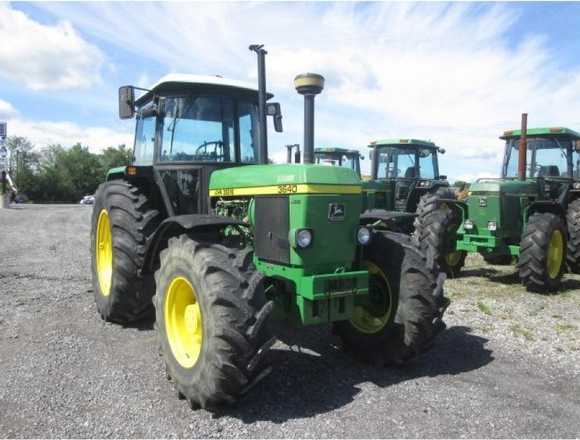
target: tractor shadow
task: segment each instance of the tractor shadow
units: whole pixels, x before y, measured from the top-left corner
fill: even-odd
[[[484,278],[488,281],[495,283],[511,285],[520,284],[519,276],[517,270],[511,270],[507,269],[499,270],[492,267],[478,267],[476,268],[469,268],[462,270],[460,274],[456,279],[479,278]]]
[[[366,384],[370,383],[388,393],[390,386],[421,378],[454,375],[479,369],[493,361],[492,351],[484,346],[489,340],[472,334],[470,327],[456,326],[441,333],[431,351],[412,362],[400,367],[376,367],[358,363],[349,355],[329,343],[335,340],[327,328],[308,328],[285,335],[279,335],[281,341],[270,351],[270,359],[274,371],[233,407],[226,408],[215,417],[225,415],[237,418],[246,423],[261,421],[280,423],[293,419],[311,417],[341,408],[353,402]]]

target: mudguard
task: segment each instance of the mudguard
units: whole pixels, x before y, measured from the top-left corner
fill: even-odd
[[[245,223],[228,217],[212,215],[190,214],[186,215],[180,215],[167,218],[162,222],[148,240],[142,271],[144,273],[153,271],[153,264],[157,257],[160,250],[160,244],[172,237],[183,233],[208,232],[214,230],[218,230],[230,225],[249,226]]]

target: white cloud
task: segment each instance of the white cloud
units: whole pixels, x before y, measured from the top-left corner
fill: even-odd
[[[0,3],[0,63],[0,75],[34,90],[58,90],[84,88],[98,82],[100,78],[99,72],[104,58],[99,48],[86,42],[75,30],[69,22],[63,21],[53,26],[41,24],[31,19],[24,13],[11,8],[9,4]]]
[[[24,136],[29,139],[38,148],[42,148],[52,144],[59,144],[65,147],[69,147],[77,143],[88,146],[92,152],[97,153],[108,147],[123,144],[132,147],[132,133],[128,132],[117,131],[106,127],[90,126],[82,126],[70,122],[62,121],[55,122],[51,121],[30,121],[17,118],[8,121],[10,135]]]
[[[502,142],[497,138],[503,130],[519,126],[520,112],[530,112],[530,126],[558,124],[579,128],[580,100],[580,70],[575,67],[563,68],[543,37],[534,30],[525,28],[510,5],[415,3],[170,3],[139,3],[138,14],[133,3],[63,3],[38,5],[95,37],[136,55],[132,61],[139,64],[158,63],[168,71],[182,71],[204,74],[221,74],[238,79],[255,80],[255,58],[247,50],[248,43],[263,42],[269,52],[267,63],[270,88],[283,104],[286,133],[270,141],[272,157],[284,157],[283,143],[302,142],[302,106],[291,84],[294,76],[304,70],[323,73],[327,80],[325,92],[317,99],[317,144],[363,148],[371,139],[391,137],[409,137],[430,139],[447,149],[448,154],[442,158],[442,168],[450,175],[488,173],[496,176],[501,160]]]
[[[133,134],[128,124],[126,132],[120,128],[112,128],[96,126],[84,126],[66,121],[27,120],[9,102],[0,100],[0,119],[7,122],[9,136],[20,136],[28,138],[36,148],[40,149],[52,144],[59,144],[66,148],[78,143],[89,147],[90,151],[97,153],[108,147],[124,144],[130,148],[133,143]]]
[[[0,100],[0,121],[5,120],[9,118],[14,117],[17,113],[16,109],[12,106],[12,104],[8,102],[1,99]]]

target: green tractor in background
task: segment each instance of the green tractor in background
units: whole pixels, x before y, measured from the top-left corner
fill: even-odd
[[[580,163],[579,147],[580,133],[561,127],[527,129],[527,115],[523,114],[521,130],[508,130],[500,137],[506,142],[501,178],[491,179],[479,179],[471,185],[469,194],[465,201],[440,200],[438,209],[418,218],[421,247],[436,259],[454,250],[481,254],[488,263],[510,265],[515,258],[521,282],[531,291],[553,291],[558,289],[567,265],[572,272],[580,272],[580,180],[578,174]]]
[[[429,141],[413,139],[389,139],[373,142],[368,146],[371,150],[371,180],[363,182],[363,218],[374,225],[414,236],[417,225],[417,217],[421,218],[436,209],[438,199],[456,199],[456,193],[450,186],[445,176],[439,174],[438,154],[446,151]],[[316,163],[338,166],[349,168],[361,175],[360,161],[363,157],[358,150],[341,148],[315,148],[314,155]],[[466,253],[462,251],[450,251],[438,263],[440,267],[447,275],[452,277],[458,274],[465,261]],[[294,162],[300,162],[300,145],[287,145],[287,163],[291,162],[294,154]]]
[[[358,150],[342,148],[320,147],[314,148],[314,163],[320,165],[345,167],[344,168],[353,170],[361,179],[361,173],[360,160],[364,158]],[[286,145],[287,151],[287,163],[300,163],[300,145],[298,144]]]
[[[304,165],[269,165],[266,118],[273,115],[276,131],[282,131],[280,107],[265,90],[265,51],[260,44],[250,47],[258,56],[258,88],[217,77],[168,75],[135,100],[135,87],[125,86],[119,89],[120,118],[137,117],[133,165],[110,170],[97,192],[92,219],[92,269],[95,300],[99,314],[106,321],[125,323],[141,319],[154,309],[158,339],[168,378],[174,383],[178,395],[193,407],[213,408],[236,400],[269,372],[266,355],[275,341],[270,322],[277,319],[295,326],[330,324],[346,350],[363,360],[399,364],[429,349],[436,334],[445,327],[441,318],[449,301],[443,296],[443,277],[407,236],[383,229],[374,229],[360,217],[363,203],[361,181],[352,169],[314,165],[314,97],[323,90],[324,78],[313,73],[296,76],[295,87],[305,100]]]

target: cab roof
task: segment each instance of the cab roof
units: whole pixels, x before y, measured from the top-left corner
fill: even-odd
[[[580,140],[580,134],[577,132],[567,128],[563,127],[549,127],[545,128],[533,128],[527,129],[527,136],[559,136],[571,138],[575,140]],[[521,131],[519,128],[514,130],[508,130],[504,132],[500,139],[505,139],[516,138],[521,136]]]
[[[415,139],[405,138],[407,139],[399,138],[393,138],[391,139],[387,139],[372,141],[368,147],[370,148],[392,146],[417,146],[431,148],[437,148],[436,144],[430,141]]]
[[[342,148],[332,147],[318,147],[314,149],[315,153],[328,153],[333,154],[331,153],[346,154],[360,154],[359,150]]]
[[[151,86],[147,92],[136,100],[138,104],[148,100],[152,94],[160,92],[182,88],[207,87],[207,86],[231,88],[257,95],[258,91],[255,85],[241,81],[224,78],[220,76],[199,75],[172,73],[164,76]],[[268,99],[274,95],[268,93]]]

